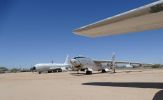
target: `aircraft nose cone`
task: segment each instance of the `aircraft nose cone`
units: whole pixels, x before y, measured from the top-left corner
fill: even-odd
[[[81,65],[80,64],[79,61],[75,59],[71,59],[70,61],[72,65],[77,66]]]

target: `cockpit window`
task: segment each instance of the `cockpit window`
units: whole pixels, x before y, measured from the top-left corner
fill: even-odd
[[[85,57],[74,57],[74,59],[83,58],[87,58]]]

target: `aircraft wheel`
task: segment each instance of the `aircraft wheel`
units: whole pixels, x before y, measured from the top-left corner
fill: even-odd
[[[103,68],[102,73],[106,73],[106,72]]]
[[[48,71],[48,73],[52,73],[52,71]]]
[[[40,74],[41,74],[41,72],[37,72]]]
[[[91,75],[92,73],[92,71],[86,71],[86,75]]]

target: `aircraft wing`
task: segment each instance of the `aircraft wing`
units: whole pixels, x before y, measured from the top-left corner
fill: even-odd
[[[135,64],[139,64],[140,65],[144,63],[133,62],[123,61],[115,61],[115,64],[132,64],[130,65]],[[110,60],[95,60],[93,61],[97,64],[105,63],[110,64],[114,62]]]
[[[125,33],[134,32],[138,32],[147,30],[151,30],[156,29],[163,28],[163,0],[159,0],[159,1],[152,3],[142,7],[137,8],[121,14],[115,15],[117,16],[110,17],[101,21],[95,22],[97,23],[90,24],[80,28],[76,29],[73,31],[75,34],[89,37],[94,37],[110,35],[115,35]]]

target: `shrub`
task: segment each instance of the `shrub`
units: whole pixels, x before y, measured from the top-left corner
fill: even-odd
[[[13,67],[10,71],[10,72],[15,73],[20,71],[20,69],[14,68]]]
[[[151,66],[153,68],[160,68],[162,66],[160,64],[156,64]]]

